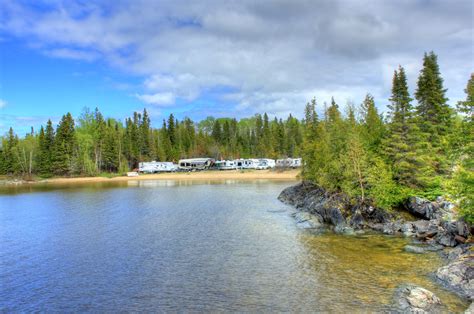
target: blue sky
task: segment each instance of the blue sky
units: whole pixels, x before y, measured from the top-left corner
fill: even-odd
[[[359,105],[367,91],[373,95],[380,110],[386,110],[393,70],[400,64],[405,66],[413,93],[424,52],[433,50],[437,53],[451,105],[463,98],[466,82],[474,68],[473,44],[473,5],[471,1],[324,1],[242,1],[234,2],[212,1],[97,1],[22,1],[0,0],[0,134],[4,134],[11,125],[21,135],[32,126],[36,128],[50,118],[55,122],[67,111],[78,117],[83,107],[99,107],[105,115],[122,120],[136,111],[147,107],[155,126],[161,125],[161,120],[172,112],[181,118],[185,116],[198,120],[208,115],[246,117],[258,112],[268,112],[271,116],[302,115],[305,103],[315,96],[320,107],[333,96],[342,107],[349,102]]]

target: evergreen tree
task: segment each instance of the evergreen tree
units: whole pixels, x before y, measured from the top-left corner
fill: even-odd
[[[55,174],[60,175],[71,175],[73,171],[73,166],[74,151],[76,143],[75,135],[74,122],[71,114],[67,112],[67,114],[63,116],[57,128],[54,144],[53,166],[53,170]]]
[[[363,137],[369,150],[373,152],[377,152],[381,146],[381,142],[385,132],[385,128],[382,117],[378,113],[377,109],[375,105],[373,96],[367,94],[361,106],[362,116]]]
[[[430,141],[440,141],[439,137],[447,134],[451,121],[452,111],[447,102],[448,100],[445,95],[446,90],[443,86],[443,80],[441,77],[437,60],[437,56],[432,52],[428,54],[425,53],[423,61],[423,68],[418,79],[417,88],[415,95],[418,102],[417,111],[421,123],[420,127],[423,132],[430,134]]]

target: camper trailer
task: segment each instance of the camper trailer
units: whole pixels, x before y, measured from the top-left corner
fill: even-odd
[[[256,169],[259,163],[259,160],[257,159],[239,159],[234,161],[236,169]]]
[[[235,161],[231,160],[223,160],[221,161],[216,161],[215,164],[215,169],[220,170],[231,170],[236,169]]]
[[[171,162],[161,162],[153,161],[151,162],[140,162],[139,165],[139,172],[144,173],[149,173],[168,172],[172,172],[177,170],[177,165],[176,165]]]
[[[276,162],[275,164],[275,160],[266,158],[262,158],[264,159],[259,159],[258,164],[256,167],[257,170],[262,170],[275,168]]]
[[[210,158],[193,158],[189,159],[185,159],[179,160],[179,169],[185,171],[189,171],[204,170],[208,169],[212,166],[214,165],[214,159]]]
[[[297,168],[302,166],[302,159],[300,158],[287,158],[285,159],[278,159],[276,162],[276,167],[281,168]]]

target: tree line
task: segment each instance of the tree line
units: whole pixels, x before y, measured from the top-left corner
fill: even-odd
[[[334,100],[324,106],[318,116],[316,98],[306,105],[304,118],[300,120],[290,115],[285,119],[270,119],[266,113],[243,119],[209,117],[197,123],[188,118],[177,120],[172,113],[162,124],[161,128],[152,128],[148,111],[136,112],[123,122],[110,118],[105,118],[99,110],[92,111],[86,108],[76,121],[68,112],[55,128],[50,120],[36,132],[32,129],[25,137],[20,139],[11,128],[1,140],[0,155],[0,174],[27,177],[38,176],[42,177],[82,175],[96,175],[104,172],[123,173],[138,166],[141,161],[176,161],[181,158],[206,156],[221,159],[260,157],[280,158],[285,157],[303,157],[302,177],[334,192],[342,192],[357,200],[388,209],[398,205],[412,194],[433,198],[440,195],[450,195],[458,200],[467,219],[474,223],[474,161],[473,157],[474,143],[474,73],[469,79],[465,90],[467,98],[453,107],[449,106],[436,55],[431,52],[424,55],[423,66],[418,78],[414,98],[410,95],[405,70],[401,65],[394,71],[389,108],[385,115],[379,113],[372,96],[368,93],[361,105],[347,104],[343,111]]]
[[[1,140],[0,155],[0,174],[23,177],[22,178],[85,175],[90,176],[105,173],[122,173],[138,167],[139,162],[152,160],[177,162],[180,158],[201,157],[212,157],[218,159],[229,159],[259,157],[278,158],[300,156],[303,139],[303,127],[301,121],[291,115],[284,119],[270,119],[266,113],[239,120],[228,118],[219,118],[209,117],[197,123],[188,118],[177,120],[172,113],[163,122],[161,128],[153,128],[146,109],[141,113],[136,112],[123,123],[113,118],[105,118],[97,107],[94,112],[86,107],[77,120],[69,113],[65,114],[55,128],[50,120],[36,132],[32,129],[25,137],[20,139],[11,127]]]
[[[467,82],[465,101],[459,102],[455,108],[449,107],[436,55],[431,52],[424,55],[423,66],[418,78],[414,99],[410,95],[404,68],[400,66],[394,71],[392,85],[389,109],[385,117],[378,112],[372,96],[368,94],[360,106],[348,105],[343,115],[338,104],[333,100],[325,109],[322,117],[318,116],[314,99],[306,106],[304,124],[303,158],[304,162],[303,177],[331,191],[346,193],[355,200],[370,203],[387,209],[395,207],[414,194],[432,199],[442,195],[448,195],[460,201],[462,212],[470,222],[474,222],[474,161],[473,157],[474,143],[474,124],[473,120],[474,92],[474,73]]]

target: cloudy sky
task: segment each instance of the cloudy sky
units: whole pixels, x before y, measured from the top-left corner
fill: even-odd
[[[304,1],[162,1],[132,0],[96,1],[20,1],[0,0],[0,133],[4,133],[10,125],[21,131],[45,122],[48,117],[55,121],[67,111],[78,117],[83,107],[99,107],[105,115],[122,119],[137,110],[148,109],[156,126],[171,111],[179,117],[203,118],[209,115],[245,117],[258,112],[267,112],[272,115],[285,116],[290,113],[301,116],[305,103],[314,96],[320,104],[329,101],[332,95],[341,106],[349,102],[360,103],[367,92],[371,92],[382,112],[386,107],[393,70],[400,64],[407,70],[410,86],[414,91],[424,52],[432,50],[437,54],[451,105],[463,98],[467,80],[474,69],[473,1],[468,0],[436,1],[425,0],[415,1],[314,0]]]

